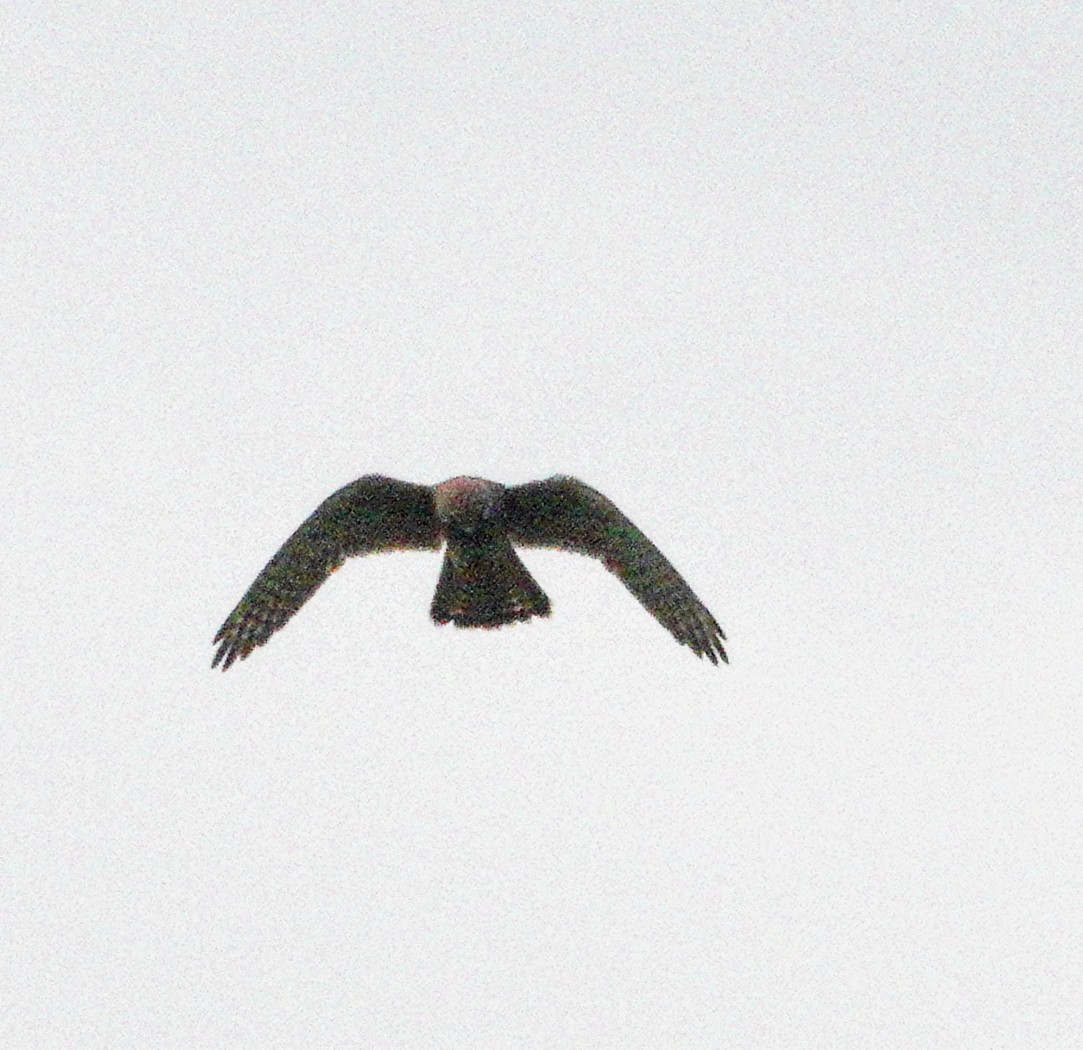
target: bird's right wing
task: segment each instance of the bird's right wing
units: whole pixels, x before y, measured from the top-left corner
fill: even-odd
[[[264,568],[217,633],[213,642],[220,643],[212,667],[222,663],[224,669],[270,639],[348,556],[398,549],[439,549],[442,537],[432,502],[432,491],[428,486],[413,484],[379,475],[367,475],[336,491],[295,531]]]
[[[508,488],[504,505],[505,524],[512,544],[570,550],[597,558],[618,577],[645,608],[680,642],[717,665],[718,659],[729,662],[722,644],[725,636],[715,619],[660,550],[605,496],[579,480],[564,475]]]

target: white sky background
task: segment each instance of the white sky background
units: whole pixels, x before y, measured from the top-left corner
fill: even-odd
[[[9,1047],[1060,1046],[1078,1033],[1083,1000],[1081,710],[1083,398],[1083,24],[1078,3],[517,5],[513,4],[38,5],[3,14],[0,294],[5,699],[0,727],[0,1042]],[[526,552],[555,615],[494,633],[437,629],[426,618],[440,560],[413,553],[351,561],[271,643],[224,675],[210,670],[212,634],[277,546],[331,490],[368,471],[431,483],[465,472],[510,483],[569,472],[605,491],[666,552],[726,628],[733,665],[716,669],[677,646],[600,565],[565,554]]]

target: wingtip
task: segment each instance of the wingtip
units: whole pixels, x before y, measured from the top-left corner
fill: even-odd
[[[240,655],[237,649],[232,647],[227,642],[220,646],[213,659],[212,664],[212,670],[217,668],[221,662],[221,669],[224,673]]]
[[[712,638],[710,644],[696,653],[701,657],[706,656],[713,665],[717,666],[720,661],[728,665],[730,661],[727,653],[717,638]]]

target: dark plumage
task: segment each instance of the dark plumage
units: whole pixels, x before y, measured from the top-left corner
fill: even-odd
[[[476,478],[458,477],[435,486],[412,484],[378,475],[367,475],[333,493],[290,537],[263,570],[214,637],[219,646],[212,665],[226,668],[268,641],[348,556],[400,549],[437,549],[448,544],[429,615],[438,624],[452,622],[461,627],[494,627],[551,613],[549,600],[516,554],[515,546],[565,549],[600,559],[677,641],[714,663],[727,660],[720,626],[657,547],[607,498],[582,482],[565,475],[511,487]]]

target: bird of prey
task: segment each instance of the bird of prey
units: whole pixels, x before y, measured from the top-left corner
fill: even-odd
[[[430,487],[370,473],[336,491],[305,520],[269,562],[222,625],[214,640],[218,647],[212,667],[222,664],[223,670],[269,640],[348,557],[383,551],[411,549],[439,550],[446,541],[446,551],[429,615],[438,624],[489,628],[550,614],[550,601],[516,554],[515,547],[549,547],[585,554],[600,559],[677,641],[713,662],[728,661],[722,642],[725,637],[716,620],[656,546],[605,496],[575,478],[561,475],[512,487],[464,475]]]

